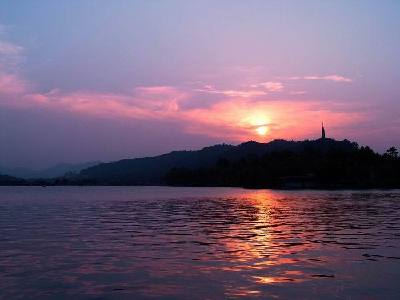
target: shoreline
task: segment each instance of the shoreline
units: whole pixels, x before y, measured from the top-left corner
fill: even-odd
[[[277,187],[254,187],[232,186],[195,186],[161,185],[157,184],[153,185],[130,185],[100,184],[84,185],[74,184],[66,185],[61,184],[59,185],[55,184],[51,185],[27,184],[29,185],[0,185],[0,188],[5,187],[40,187],[44,188],[59,187],[154,187],[161,188],[161,187],[172,188],[230,188],[248,190],[262,190],[285,191],[353,191],[357,190],[362,191],[374,191],[400,190],[400,187],[343,187],[339,188],[317,187],[290,188],[284,187],[281,188]]]

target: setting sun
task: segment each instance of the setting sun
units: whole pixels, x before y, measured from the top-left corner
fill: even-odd
[[[261,137],[262,136],[266,135],[268,131],[268,127],[266,126],[259,126],[261,127],[257,127],[256,129],[257,135],[258,133]]]

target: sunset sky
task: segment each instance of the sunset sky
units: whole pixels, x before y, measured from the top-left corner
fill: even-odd
[[[380,151],[400,144],[400,1],[167,1],[77,0],[65,1],[30,1],[0,0],[0,166],[40,168],[61,162],[105,161],[159,154],[173,150],[196,149],[221,142],[237,144],[249,140],[265,142],[278,138],[301,140],[319,138],[321,122],[325,124],[328,137],[354,140]]]

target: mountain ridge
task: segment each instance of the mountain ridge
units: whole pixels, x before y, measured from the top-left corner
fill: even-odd
[[[10,167],[0,166],[0,174],[5,174],[9,176],[25,179],[44,178],[50,178],[59,177],[71,172],[78,172],[84,169],[102,162],[98,161],[91,161],[89,162],[79,163],[75,164],[69,163],[59,163],[50,167],[37,170],[36,169],[32,169],[21,167],[13,167],[15,168]]]
[[[236,160],[248,156],[259,156],[270,152],[287,150],[290,151],[300,151],[304,148],[309,147],[337,147],[351,149],[359,146],[355,143],[346,140],[340,141],[336,141],[332,139],[296,141],[288,141],[280,139],[265,143],[261,143],[253,141],[244,142],[238,145],[221,144],[205,147],[199,150],[190,150],[174,151],[164,154],[158,156],[128,159],[124,159],[119,161],[104,163],[82,170],[75,179],[80,181],[106,182],[109,184],[127,184],[144,185],[163,184],[165,175],[173,168],[183,168],[192,169],[210,167],[217,163],[220,158],[231,160]]]

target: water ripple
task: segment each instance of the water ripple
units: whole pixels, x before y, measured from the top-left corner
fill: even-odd
[[[212,188],[120,187],[53,187],[49,188],[29,187],[23,188],[1,187],[0,195],[0,298],[9,299],[133,299],[213,299],[230,298],[263,299],[267,298],[290,299],[365,299],[374,298],[399,299],[400,291],[397,283],[400,273],[400,191],[346,191],[342,192],[245,190],[241,189]]]

